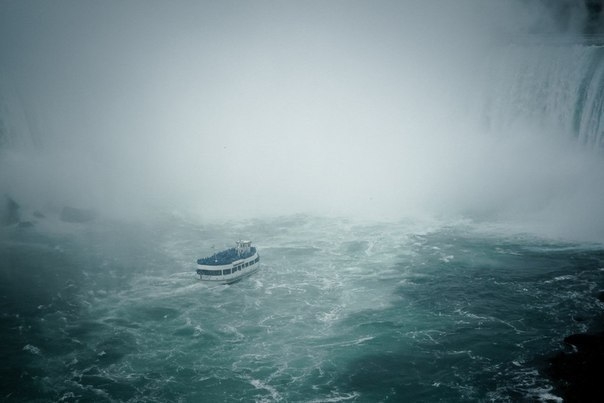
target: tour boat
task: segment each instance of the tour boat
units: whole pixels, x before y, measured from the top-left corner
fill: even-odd
[[[240,280],[256,272],[259,268],[259,256],[256,247],[251,246],[251,241],[236,241],[236,248],[232,248],[216,253],[209,257],[198,259],[197,263],[202,267],[196,270],[202,281],[215,282],[221,284],[230,284]]]

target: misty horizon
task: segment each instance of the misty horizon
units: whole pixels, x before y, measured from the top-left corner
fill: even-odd
[[[2,3],[0,42],[3,101],[8,112],[3,117],[12,146],[2,149],[0,183],[4,192],[30,210],[64,205],[96,209],[108,216],[140,216],[143,212],[188,211],[206,220],[231,219],[301,213],[391,219],[430,215],[516,222],[532,221],[558,236],[568,232],[579,238],[604,239],[604,229],[593,219],[602,200],[603,160],[599,147],[581,147],[556,119],[562,109],[557,103],[539,117],[516,109],[508,90],[533,91],[520,83],[517,72],[528,67],[541,72],[545,67],[531,62],[532,48],[514,53],[508,45],[528,36],[579,38],[586,11],[578,5],[561,24],[559,14],[544,2],[377,2],[46,2],[28,1]],[[556,59],[555,50],[539,50]]]

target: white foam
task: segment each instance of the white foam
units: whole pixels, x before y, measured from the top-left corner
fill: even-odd
[[[256,379],[251,379],[250,382],[256,389],[260,389],[265,390],[269,392],[271,396],[271,400],[266,399],[262,399],[259,401],[264,402],[271,402],[279,400],[281,400],[281,397],[278,391],[273,387],[260,380]]]
[[[454,255],[448,255],[440,258],[439,260],[445,263],[448,263],[454,259]]]
[[[41,355],[41,352],[39,348],[30,344],[27,344],[27,345],[23,347],[23,350],[31,353],[37,355]]]
[[[361,395],[357,392],[354,392],[342,394],[340,394],[336,392],[336,393],[330,396],[317,399],[310,400],[309,403],[330,403],[351,400],[355,400]]]
[[[553,387],[548,387],[546,388],[538,388],[530,390],[531,395],[536,396],[540,402],[550,402],[563,403],[564,399],[551,393]]]

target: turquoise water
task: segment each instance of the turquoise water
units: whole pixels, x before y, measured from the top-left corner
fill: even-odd
[[[205,226],[177,218],[146,225],[97,221],[93,224],[40,223],[32,228],[8,228],[0,236],[2,360],[1,395],[4,401],[81,401],[180,402],[218,401],[267,402],[480,401],[559,400],[543,370],[544,356],[561,349],[562,337],[594,326],[604,306],[594,297],[604,285],[604,251],[601,247],[553,241],[467,223],[421,225],[412,222],[368,223],[304,216],[288,217]],[[194,273],[196,259],[239,238],[251,238],[261,254],[261,270],[251,277],[231,286],[201,284]]]

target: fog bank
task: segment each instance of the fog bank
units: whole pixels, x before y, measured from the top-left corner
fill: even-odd
[[[577,105],[564,104],[576,91],[555,85],[538,87],[555,105],[544,111],[538,102],[522,104],[534,112],[523,115],[509,107],[537,95],[528,87],[514,85],[539,70],[529,59],[551,57],[535,47],[497,60],[502,50],[529,37],[579,39],[590,16],[581,2],[560,2],[555,9],[546,1],[467,1],[343,2],[249,2],[145,1],[115,2],[35,1],[3,2],[0,6],[0,69],[2,77],[3,126],[0,183],[5,193],[32,209],[71,205],[97,209],[110,216],[138,216],[158,210],[190,211],[210,220],[300,213],[392,219],[426,214],[528,222],[558,234],[572,228],[577,237],[604,238],[604,229],[595,224],[602,201],[602,157],[597,145],[580,146],[573,129],[547,119]],[[586,79],[578,74],[570,83],[580,86]],[[505,93],[505,89],[521,88],[515,93]],[[503,63],[503,73],[492,67]]]

